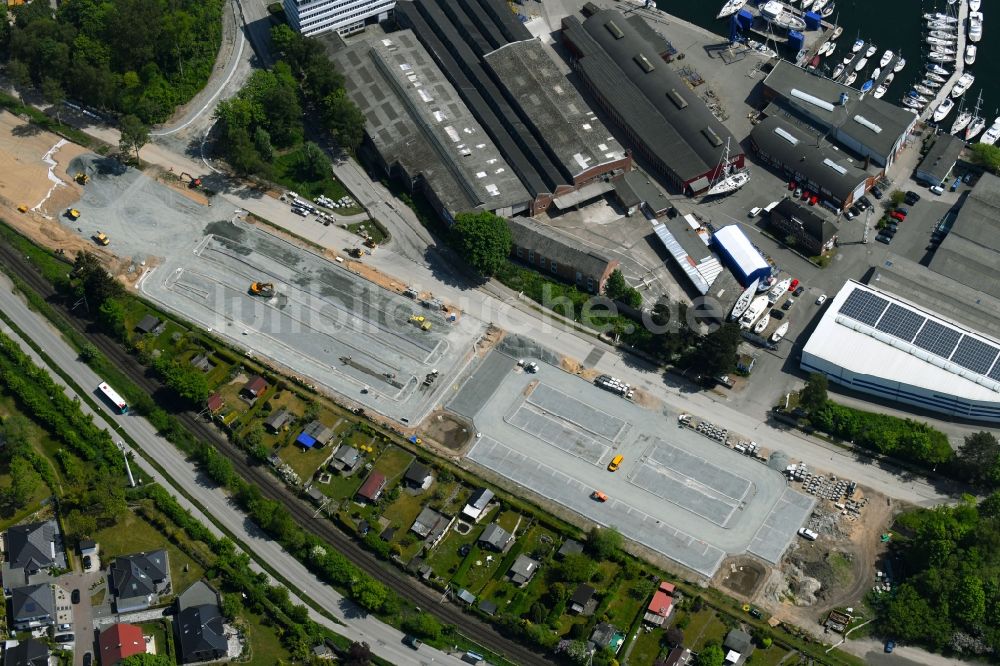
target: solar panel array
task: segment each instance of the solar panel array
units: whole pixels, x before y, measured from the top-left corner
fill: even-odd
[[[928,318],[916,311],[867,291],[855,289],[848,296],[840,307],[838,313],[915,346],[973,372],[1000,382],[1000,348],[965,334],[960,331]]]

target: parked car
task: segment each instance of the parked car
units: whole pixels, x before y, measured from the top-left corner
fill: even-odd
[[[818,533],[814,531],[804,527],[798,529],[798,535],[806,539],[811,541],[815,541],[818,537]]]
[[[904,200],[907,205],[915,205],[920,199],[920,195],[915,192],[911,191],[907,191],[905,194]]]
[[[800,187],[796,187],[793,193],[793,196],[797,198],[801,196],[802,192],[802,188]]]
[[[900,213],[905,217],[909,213],[909,209],[905,207],[898,207],[897,206],[896,211]]]
[[[852,205],[848,211],[848,219],[853,219],[861,214],[861,209],[856,205]]]
[[[887,245],[891,243],[891,237],[889,237],[885,235],[880,233],[880,234],[876,236],[876,240],[883,243]]]
[[[785,314],[784,312],[778,309],[772,309],[770,312],[770,317],[774,319],[780,320],[784,318]]]
[[[59,634],[54,636],[54,642],[59,643],[71,643],[75,640],[75,636],[71,632],[66,634]]]
[[[901,222],[905,220],[905,216],[904,214],[899,212],[900,211],[893,211],[890,213],[890,217],[897,220]]]
[[[786,311],[790,309],[794,304],[794,302],[795,302],[793,298],[789,298],[782,304],[781,309]]]
[[[877,186],[872,188],[871,192],[876,199],[881,199],[884,195],[884,190]]]
[[[896,230],[887,226],[886,227],[882,229],[882,233],[887,236],[892,237],[896,234]]]
[[[788,291],[794,292],[798,287],[799,285],[799,280],[794,278],[790,284]]]
[[[809,205],[811,206],[815,205],[819,200],[817,195],[812,195],[809,199]]]
[[[805,287],[800,285],[794,290],[793,295],[797,297],[801,295],[805,290]]]
[[[748,216],[752,218],[757,216],[761,213],[762,209],[761,207],[754,207],[749,210]]]
[[[91,666],[92,664],[92,653],[88,652],[84,654],[83,659],[83,666]]]
[[[961,177],[957,177],[953,182],[950,188],[952,192],[956,191],[960,185],[961,185],[962,181]]]
[[[824,304],[825,303],[827,299],[827,295],[823,294],[821,294],[815,301],[816,305],[820,306]]]
[[[890,230],[894,233],[899,230],[898,229],[898,224],[894,223],[890,223],[885,226],[885,229]]]
[[[71,595],[71,603],[76,604],[80,603],[81,595],[79,588],[72,590]]]
[[[895,647],[895,642],[892,640],[888,640],[885,642],[884,653],[892,653]]]
[[[806,201],[810,198],[811,194],[808,190],[804,190],[801,197],[800,197],[802,201]]]
[[[794,181],[789,181],[787,190],[792,191],[797,187],[797,183]]]
[[[942,195],[945,189],[940,185],[934,185],[929,187],[929,189],[933,194],[938,195]]]
[[[85,555],[82,559],[82,563],[85,570],[89,570],[92,565],[92,559],[90,555]]]
[[[864,211],[871,207],[871,204],[863,197],[858,199],[855,203],[855,205],[859,210]]]

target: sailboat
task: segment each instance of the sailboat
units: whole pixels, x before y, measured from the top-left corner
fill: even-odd
[[[711,183],[706,195],[709,196],[727,194],[737,190],[746,185],[750,178],[750,173],[746,168],[739,170],[734,170],[729,161],[730,149],[730,140],[728,137],[720,163],[719,177]]]
[[[757,292],[757,288],[760,282],[759,278],[750,284],[737,300],[730,315],[730,320],[734,321],[739,319],[749,306]]]
[[[770,319],[770,313],[766,312],[756,324],[753,329],[754,333],[759,335],[764,331],[769,323]]]
[[[952,134],[956,134],[966,128],[972,120],[972,113],[964,110],[964,97],[960,102],[958,115],[952,126],[950,131]]]
[[[986,119],[980,116],[980,110],[982,99],[982,92],[980,91],[974,110],[971,121],[965,131],[964,137],[966,141],[970,141],[985,129],[986,125]]]
[[[771,337],[771,342],[776,343],[780,341],[788,331],[790,326],[790,322],[786,321],[775,331]]]
[[[721,19],[732,15],[740,11],[746,4],[748,0],[727,0],[716,17],[716,19]]]

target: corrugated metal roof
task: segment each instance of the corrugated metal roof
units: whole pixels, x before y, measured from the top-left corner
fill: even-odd
[[[679,267],[683,270],[697,290],[703,295],[708,293],[711,285],[710,281],[706,279],[698,269],[690,255],[685,251],[664,224],[660,223],[653,227],[654,232],[674,259]]]

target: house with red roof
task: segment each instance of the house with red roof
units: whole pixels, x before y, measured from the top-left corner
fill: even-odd
[[[240,392],[241,397],[252,405],[260,397],[266,392],[268,385],[265,379],[261,375],[256,375],[250,378],[242,388]]]
[[[378,500],[387,483],[387,479],[385,475],[377,471],[373,471],[361,486],[357,493],[357,499],[364,502],[373,503]]]
[[[224,407],[225,403],[221,395],[217,392],[209,396],[206,402],[206,407],[211,414],[215,415]]]
[[[100,635],[99,640],[100,660],[101,666],[114,666],[128,657],[146,652],[146,643],[141,628],[132,624],[117,623],[104,630]]]
[[[662,626],[672,613],[674,605],[673,595],[675,588],[671,583],[661,582],[660,586],[654,594],[652,599],[649,604],[643,619],[646,623],[656,626]]]

